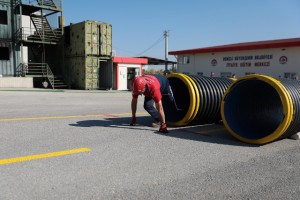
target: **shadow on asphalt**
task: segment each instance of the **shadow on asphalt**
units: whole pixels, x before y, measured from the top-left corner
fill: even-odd
[[[154,130],[154,133],[167,137],[173,137],[188,140],[199,141],[203,142],[220,144],[227,145],[237,146],[252,147],[257,147],[260,145],[254,145],[241,142],[234,138],[225,128],[222,124],[210,124],[206,125],[201,125],[178,127],[172,127],[168,128],[169,132],[168,134],[164,134]],[[131,117],[106,118],[98,120],[89,120],[79,121],[75,124],[70,124],[70,126],[79,127],[107,127],[125,129],[143,130],[147,129],[151,131],[156,128],[151,127],[152,119],[150,116],[143,116],[141,117],[137,117],[137,126],[130,126]]]

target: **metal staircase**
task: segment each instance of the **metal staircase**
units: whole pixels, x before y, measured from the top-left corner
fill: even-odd
[[[55,76],[47,63],[21,63],[18,68],[17,70],[17,74],[18,76],[38,78],[45,78],[50,85],[53,89],[59,89],[57,88],[64,89],[68,88],[68,86],[64,81],[62,76]]]
[[[44,6],[48,6],[51,7],[56,8],[56,6],[53,0],[37,0],[38,5]]]
[[[62,35],[61,31],[55,30],[52,29],[46,17],[44,16],[39,15],[31,14],[30,17],[33,24],[35,28],[34,33],[34,34],[27,37],[28,40],[38,41],[42,41],[46,43],[59,43],[62,37]]]
[[[66,84],[64,79],[63,76],[54,76],[54,85],[55,89],[67,89],[68,87],[68,85]]]
[[[63,29],[62,24],[56,23],[59,22],[52,19],[62,19],[62,4],[61,0],[28,0],[24,1],[16,0],[15,13],[21,14],[30,18],[30,24],[24,27],[20,26],[15,34],[15,42],[21,47],[26,45],[29,51],[21,51],[21,53],[27,53],[27,61],[25,58],[25,63],[20,63],[20,64],[16,71],[17,76],[22,76],[33,77],[34,83],[36,83],[38,87],[47,85],[53,88],[68,88],[64,81],[62,76],[57,76],[53,74],[53,69],[55,73],[60,73],[62,68],[61,68],[63,61],[63,54],[59,52],[62,48]],[[49,63],[54,66],[51,70],[48,64]],[[43,81],[49,84],[39,84]],[[51,53],[56,50],[58,52]]]

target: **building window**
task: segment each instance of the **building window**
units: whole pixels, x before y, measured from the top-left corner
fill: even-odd
[[[183,56],[183,64],[189,64],[190,62],[189,56]]]
[[[289,79],[299,79],[297,77],[297,73],[284,73],[284,78]]]
[[[1,10],[0,11],[0,24],[6,24],[7,25],[8,24],[7,19],[7,11]]]
[[[225,78],[229,78],[233,75],[232,74],[231,72],[221,72],[220,75],[221,77]]]
[[[284,78],[290,78],[291,76],[291,74],[289,73],[284,73]]]
[[[9,60],[9,48],[7,47],[0,47],[0,60]]]

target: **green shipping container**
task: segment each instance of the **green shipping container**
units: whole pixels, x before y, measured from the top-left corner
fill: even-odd
[[[66,56],[98,56],[111,57],[112,51],[112,25],[103,22],[93,21],[88,20],[88,21],[81,22],[76,24],[71,24],[69,28],[70,30],[68,34],[70,34],[69,36],[65,36],[69,39],[68,45],[66,48]]]
[[[99,67],[100,61],[99,57],[91,56],[79,56],[77,57],[70,57],[66,58],[65,63],[68,73],[69,71],[68,76],[73,88],[80,89],[88,90],[92,90],[99,89]]]

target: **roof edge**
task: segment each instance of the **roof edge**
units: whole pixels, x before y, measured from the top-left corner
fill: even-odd
[[[266,41],[250,42],[240,43],[225,45],[209,47],[193,49],[175,51],[171,51],[167,54],[172,55],[193,54],[200,53],[224,52],[229,51],[243,51],[247,50],[264,49],[275,48],[294,47],[299,46],[300,48],[300,38],[290,38],[290,39],[270,40]]]
[[[116,63],[120,63],[135,64],[148,64],[148,59],[143,58],[139,58],[125,57],[119,57],[115,56],[114,58],[113,56],[113,62]]]

